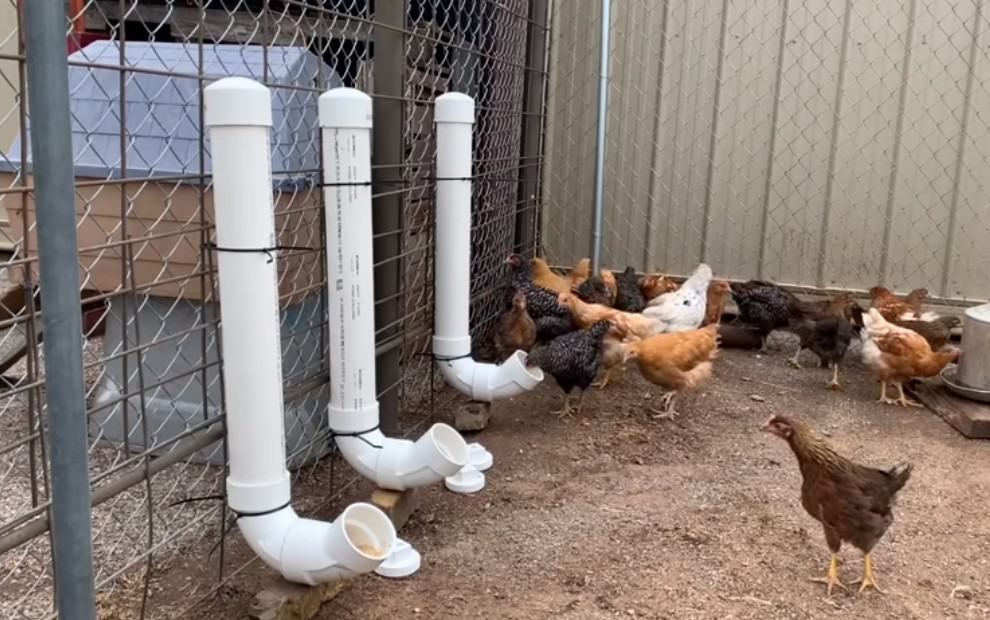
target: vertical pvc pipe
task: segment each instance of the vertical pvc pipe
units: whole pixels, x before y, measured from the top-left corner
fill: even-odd
[[[436,186],[436,232],[435,291],[436,295],[434,349],[440,356],[449,357],[469,355],[471,344],[469,332],[470,276],[471,178],[473,155],[472,134],[475,117],[473,98],[461,93],[451,92],[437,97],[435,105],[436,139],[437,147],[436,170],[438,180]]]
[[[290,482],[285,460],[280,337],[276,263],[272,255],[259,250],[276,246],[269,139],[272,120],[270,90],[248,78],[234,77],[221,80],[205,88],[205,123],[209,130],[213,177],[217,251],[225,383],[228,388],[225,397],[230,471],[227,483],[229,505],[237,512],[261,512],[289,503]]]
[[[357,89],[337,88],[322,95],[319,100],[323,147],[326,164],[326,181],[329,185],[325,188],[329,298],[329,362],[332,379],[331,403],[334,408],[368,412],[361,431],[378,425],[378,405],[376,400],[374,277],[371,183],[371,150],[372,98]]]
[[[603,238],[604,200],[608,99],[610,18],[611,0],[601,0],[600,63],[598,97],[594,198],[594,215],[592,245],[592,273],[598,273],[601,267]]]
[[[78,248],[75,211],[73,152],[71,134],[65,30],[65,2],[23,2],[26,31],[29,114],[32,118],[31,141],[37,214],[48,419],[52,484],[52,523],[56,605],[61,618],[91,619],[96,616],[92,556],[86,403],[84,391]]]

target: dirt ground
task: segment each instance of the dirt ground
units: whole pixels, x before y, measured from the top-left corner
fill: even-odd
[[[927,410],[908,410],[875,404],[879,386],[865,375],[852,351],[843,369],[844,393],[823,389],[831,372],[816,368],[797,370],[786,365],[787,350],[769,355],[724,350],[709,384],[677,401],[681,415],[674,422],[652,419],[643,406],[658,393],[632,369],[605,391],[590,391],[578,417],[560,421],[547,413],[559,405],[559,392],[551,380],[535,392],[499,405],[490,427],[477,436],[497,458],[483,493],[465,498],[437,486],[422,491],[421,507],[401,533],[424,554],[423,569],[412,578],[398,581],[361,577],[322,610],[321,619],[543,619],[653,618],[657,619],[882,618],[990,618],[990,442],[968,441]],[[820,527],[799,505],[800,475],[787,444],[758,430],[772,412],[802,417],[829,436],[839,450],[863,463],[885,466],[908,459],[916,468],[895,509],[895,523],[875,551],[877,580],[886,593],[825,595],[824,587],[806,578],[823,574],[829,557]],[[843,549],[842,579],[849,582],[860,576],[863,562],[856,549]],[[240,616],[246,591],[209,611],[211,618]]]

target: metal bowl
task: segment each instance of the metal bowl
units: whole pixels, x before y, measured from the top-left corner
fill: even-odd
[[[970,387],[958,382],[957,375],[957,364],[949,364],[941,371],[940,376],[945,385],[953,392],[965,398],[972,400],[986,403],[990,403],[990,390],[986,390]]]

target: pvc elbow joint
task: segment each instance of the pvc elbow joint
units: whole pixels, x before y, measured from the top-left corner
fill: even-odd
[[[470,460],[467,444],[461,435],[450,426],[440,423],[435,424],[415,442],[407,439],[388,438],[378,429],[363,432],[358,426],[361,420],[378,419],[377,402],[370,407],[360,410],[347,410],[329,406],[329,425],[337,434],[336,443],[346,461],[363,476],[373,481],[381,488],[398,491],[426,486],[441,481],[462,469]]]
[[[346,579],[375,570],[388,558],[398,538],[392,521],[377,507],[366,503],[354,503],[347,508],[331,523],[300,518],[290,506],[269,514],[254,516],[243,516],[238,519],[238,525],[247,543],[264,562],[282,575],[286,580],[311,586],[332,581]]]
[[[441,356],[438,362],[441,371],[448,383],[462,393],[477,401],[490,402],[494,400],[514,397],[535,388],[545,378],[540,368],[527,368],[525,364],[526,352],[519,350],[500,365],[481,363],[469,357],[463,357],[455,359],[445,359]]]

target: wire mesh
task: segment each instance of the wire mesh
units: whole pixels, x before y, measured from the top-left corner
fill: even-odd
[[[982,209],[987,205],[990,152],[985,111],[988,96],[987,9],[983,0],[921,2],[913,0],[891,8],[870,3],[770,0],[742,4],[713,0],[690,3],[613,0],[610,53],[604,257],[606,265],[684,275],[702,260],[730,279],[762,277],[801,287],[863,291],[879,283],[902,292],[925,286],[934,298],[957,304],[990,298],[990,277],[984,269],[990,250],[981,242],[990,227]],[[599,13],[575,3],[555,2],[547,118],[543,244],[555,263],[569,263],[589,253],[591,235]]]
[[[279,277],[287,447],[300,512],[329,510],[356,478],[327,475],[336,457],[326,426],[327,385],[325,252],[316,97],[330,87],[345,85],[371,92],[377,103],[394,101],[402,118],[386,141],[399,148],[396,157],[382,156],[376,135],[375,173],[392,170],[399,180],[375,186],[375,209],[398,205],[397,227],[375,230],[376,239],[398,239],[385,256],[376,245],[376,269],[397,269],[398,289],[377,296],[386,321],[378,320],[379,354],[398,353],[397,385],[379,385],[379,391],[397,390],[402,432],[420,428],[457,395],[443,389],[428,355],[432,325],[434,179],[433,98],[451,89],[476,97],[472,327],[479,342],[501,309],[502,260],[512,250],[533,251],[532,239],[519,243],[516,224],[539,216],[538,195],[520,196],[521,175],[539,175],[540,143],[522,137],[542,120],[543,60],[530,67],[527,44],[546,39],[545,14],[533,16],[528,0],[380,0],[191,2],[119,0],[71,0],[67,25],[83,323],[95,568],[100,614],[109,617],[176,617],[232,579],[255,560],[235,536],[226,536],[229,517],[222,500],[184,501],[196,497],[223,498],[226,455],[223,437],[224,409],[214,256],[207,249],[213,234],[209,144],[203,132],[203,87],[221,76],[241,75],[260,80],[273,91],[272,153],[278,242],[299,249],[280,254]],[[2,299],[0,303],[0,488],[0,617],[54,618],[48,513],[50,497],[46,449],[46,387],[41,356],[38,272],[21,6],[16,0],[0,0],[0,216]],[[540,93],[535,107],[524,102],[525,89]],[[376,131],[390,127],[376,114]]]

